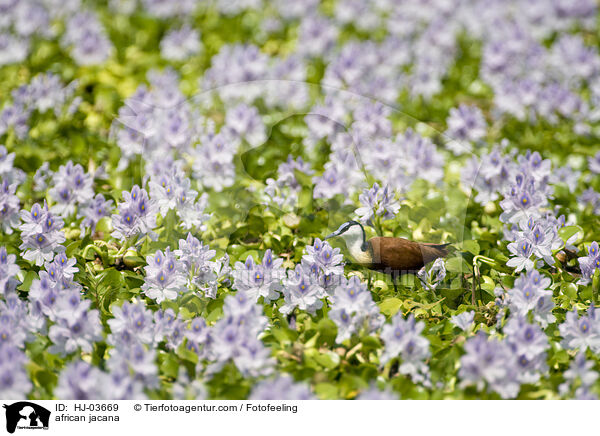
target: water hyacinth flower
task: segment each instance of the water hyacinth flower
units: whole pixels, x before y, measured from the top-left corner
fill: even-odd
[[[540,215],[540,208],[547,204],[547,196],[532,176],[524,173],[520,173],[515,177],[514,182],[506,193],[504,199],[499,203],[503,210],[500,216],[500,220],[505,223],[518,223]]]
[[[6,178],[0,182],[0,225],[3,231],[7,234],[12,234],[19,224],[20,223],[19,216],[20,207],[19,206],[20,202],[17,196],[15,195],[17,187],[17,183],[10,183]]]
[[[227,296],[224,305],[224,316],[211,328],[208,352],[208,359],[212,362],[206,372],[210,375],[216,373],[228,362],[232,361],[243,375],[255,377],[262,375],[270,375],[273,371],[274,359],[270,356],[270,351],[256,337],[264,330],[268,323],[266,318],[262,314],[262,307],[256,304],[241,291],[235,296]]]
[[[257,301],[262,296],[267,304],[268,303],[279,298],[279,293],[282,288],[281,280],[285,277],[285,269],[282,267],[283,259],[273,257],[271,250],[269,248],[265,253],[261,264],[255,264],[254,260],[252,256],[248,256],[245,262],[236,262],[232,275],[234,279],[233,288],[248,294],[248,297],[253,301]]]
[[[321,287],[318,276],[309,269],[306,264],[297,264],[295,270],[288,270],[288,277],[283,280],[283,287],[282,291],[285,301],[284,305],[279,308],[280,312],[286,315],[290,313],[296,308],[300,310],[306,311],[312,315],[324,305],[321,299],[327,295],[324,289]]]
[[[600,213],[600,193],[596,192],[594,189],[590,187],[582,192],[582,193],[577,199],[578,203],[584,208],[589,207],[594,215]]]
[[[0,249],[0,294],[3,294],[7,290],[9,282],[12,281],[14,276],[19,273],[20,269],[18,265],[15,263],[16,259],[16,255],[7,253],[6,249],[3,245]]]
[[[49,194],[55,202],[52,211],[64,218],[70,216],[75,212],[78,205],[84,205],[90,202],[94,196],[93,183],[93,177],[85,172],[82,166],[78,164],[75,165],[70,161],[65,165],[60,166],[58,171],[52,175],[52,180],[53,186],[49,189]]]
[[[313,400],[317,398],[311,393],[309,386],[303,383],[296,383],[290,375],[282,374],[273,379],[262,380],[253,387],[248,399],[251,400]]]
[[[194,177],[198,179],[203,186],[207,188],[211,188],[218,192],[222,191],[224,188],[232,186],[235,180],[235,171],[234,154],[237,150],[238,142],[235,138],[231,138],[229,134],[222,132],[205,138],[198,147],[193,150],[194,158],[193,171]]]
[[[466,332],[470,329],[473,324],[475,312],[473,311],[467,311],[461,313],[457,315],[452,316],[450,320],[455,326]]]
[[[157,250],[155,254],[147,256],[147,261],[148,265],[144,268],[146,276],[145,281],[141,288],[145,295],[159,303],[165,300],[175,300],[179,295],[187,290],[186,284],[187,280],[183,272],[183,264],[168,247],[164,252]]]
[[[149,198],[147,192],[136,185],[129,191],[124,191],[122,195],[123,202],[118,204],[118,213],[112,215],[112,224],[114,231],[110,234],[114,237],[122,241],[135,237],[140,237],[145,235],[154,236],[152,231],[156,226],[156,205],[154,201]]]
[[[295,171],[301,172],[307,175],[313,175],[314,173],[309,163],[303,161],[301,157],[294,159],[289,155],[287,161],[279,165],[277,173],[278,175],[277,179],[268,178],[266,181],[266,186],[264,190],[264,197],[268,204],[275,204],[277,208],[288,211],[297,208],[299,194],[302,190],[302,186],[296,178]]]
[[[424,266],[417,274],[417,278],[418,277],[423,287],[428,290],[433,291],[439,286],[446,276],[446,269],[444,260],[441,258],[437,258],[428,268]]]
[[[579,352],[571,362],[569,369],[564,372],[563,375],[566,381],[559,386],[559,393],[563,396],[565,396],[572,392],[576,386],[575,397],[579,399],[584,399],[583,396],[590,397],[590,388],[594,387],[596,381],[600,376],[597,370],[593,370],[594,362],[586,359],[584,352]],[[592,398],[588,399],[597,399],[597,396],[592,394]]]
[[[591,282],[596,270],[600,269],[600,248],[598,242],[594,241],[590,245],[588,249],[588,256],[580,257],[578,259],[579,265],[581,269],[582,274],[581,279],[577,283],[581,285],[586,285]]]
[[[169,31],[163,38],[160,43],[161,55],[164,58],[171,61],[183,61],[201,52],[202,46],[200,39],[200,35],[198,31],[186,25],[183,26],[183,27]]]
[[[80,65],[93,65],[105,62],[111,54],[113,49],[112,44],[106,35],[103,27],[96,15],[87,11],[76,13],[67,21],[66,31],[62,39],[63,45],[71,48],[71,54],[76,63]]]
[[[22,256],[23,258],[32,262],[39,267],[46,261],[51,261],[56,253],[64,251],[64,247],[61,245],[66,239],[62,231],[63,225],[63,220],[55,216],[49,211],[46,202],[42,207],[36,202],[29,211],[21,210],[20,215],[23,224],[20,226],[22,243],[19,248],[23,251]]]
[[[565,348],[572,349],[578,349],[582,352],[589,348],[595,353],[600,352],[600,322],[595,312],[595,308],[593,302],[588,309],[586,316],[579,317],[576,307],[571,311],[566,313],[566,321],[559,326],[560,333],[563,338],[562,344]]]
[[[380,400],[384,401],[389,400],[398,400],[398,395],[388,389],[382,391],[373,385],[369,388],[359,393],[355,400],[365,400],[369,401],[376,400]]]
[[[79,360],[69,364],[64,368],[59,377],[58,384],[54,392],[57,397],[64,400],[91,400],[104,398],[102,394],[102,384],[103,382],[102,371],[86,362]]]
[[[349,279],[343,279],[342,283],[335,288],[334,296],[330,298],[334,301],[328,314],[329,318],[333,320],[337,326],[338,330],[336,338],[336,343],[340,343],[348,339],[353,335],[358,334],[364,331],[367,334],[373,333],[380,328],[384,321],[384,317],[380,314],[378,306],[373,301],[370,293],[357,276],[354,276]]]
[[[258,110],[255,106],[250,106],[242,103],[228,110],[227,110],[224,129],[230,132],[232,140],[236,137],[246,140],[252,147],[256,147],[264,143],[267,138],[266,133],[266,129]]]
[[[172,398],[175,400],[203,400],[207,399],[208,395],[207,389],[204,385],[201,380],[194,380],[189,376],[185,367],[181,366],[179,369],[177,378],[172,387]]]
[[[504,302],[496,302],[501,306],[507,306],[510,310],[512,314],[518,317],[526,317],[531,311],[535,321],[545,328],[545,327],[557,320],[551,312],[555,305],[552,299],[552,291],[548,289],[551,283],[550,279],[542,275],[536,269],[522,274],[515,281],[513,288],[509,289],[504,296]]]
[[[125,346],[129,346],[134,343],[152,344],[155,340],[153,315],[151,310],[138,300],[133,303],[128,301],[124,302],[122,306],[115,305],[111,306],[111,311],[113,318],[107,321],[111,331],[107,339],[107,343],[116,347]]]
[[[414,382],[421,382],[428,386],[429,382],[429,371],[427,366],[424,361],[430,356],[429,345],[429,341],[421,335],[425,327],[425,323],[416,321],[413,314],[410,314],[407,319],[404,319],[402,312],[398,312],[392,319],[391,324],[384,325],[381,334],[381,338],[386,346],[380,359],[381,364],[384,365],[390,360],[398,356],[402,359],[399,369],[401,374],[409,375]]]
[[[0,399],[11,399],[26,398],[33,386],[30,380],[25,367],[28,360],[24,352],[13,345],[0,342]]]
[[[343,275],[343,267],[344,269],[343,256],[338,248],[333,248],[329,243],[316,238],[312,246],[306,246],[306,254],[303,254],[302,261],[310,265],[315,265],[323,276],[334,275],[339,276]]]
[[[78,213],[78,218],[83,218],[80,227],[82,236],[89,229],[91,235],[95,233],[97,224],[102,218],[110,216],[113,209],[113,202],[111,199],[107,199],[101,194],[97,194],[91,201],[84,205],[80,206]]]
[[[394,193],[387,185],[382,188],[376,183],[371,188],[366,190],[358,197],[363,206],[355,210],[355,212],[361,222],[366,223],[372,223],[374,218],[379,217],[383,219],[390,219],[394,218],[400,208],[400,204],[394,200]]]
[[[514,398],[519,394],[520,385],[517,379],[517,359],[509,344],[494,338],[489,338],[485,332],[480,331],[473,337],[468,339],[464,346],[466,353],[460,359],[460,368],[457,376],[461,379],[460,387],[474,386],[480,391],[486,387],[490,390],[499,394],[503,399]]]
[[[595,174],[600,174],[600,152],[598,152],[592,157],[588,157],[588,167],[591,172]]]
[[[539,380],[542,373],[547,373],[548,367],[546,363],[546,351],[549,346],[547,337],[538,324],[530,324],[524,318],[515,316],[510,318],[504,329],[506,335],[506,340],[517,357],[517,365],[518,371],[517,378],[520,383],[535,383]]]
[[[450,113],[446,121],[448,127],[446,133],[452,140],[461,142],[460,145],[452,146],[452,141],[447,145],[457,154],[463,153],[471,149],[470,143],[476,143],[482,140],[486,134],[487,125],[482,112],[478,107],[461,104],[458,108],[454,108],[450,109]]]

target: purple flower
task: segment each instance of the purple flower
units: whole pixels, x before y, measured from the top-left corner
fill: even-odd
[[[19,206],[20,202],[17,196],[15,195],[17,187],[17,183],[9,183],[9,181],[5,179],[0,183],[0,224],[3,231],[7,234],[13,234],[13,229],[17,228],[20,222],[19,217]]]
[[[466,353],[460,359],[460,368],[457,376],[461,379],[460,386],[464,387],[473,385],[480,391],[486,387],[490,390],[496,392],[504,399],[514,398],[519,394],[520,385],[517,379],[517,359],[510,346],[506,343],[497,339],[488,338],[485,332],[480,331],[473,337],[468,339],[464,346]]]
[[[30,211],[21,210],[20,214],[21,218],[24,223],[20,226],[22,243],[19,248],[26,251],[22,253],[22,257],[40,266],[46,261],[51,261],[56,253],[64,251],[65,248],[61,245],[66,239],[62,231],[63,225],[62,219],[54,216],[48,209],[46,203],[41,207],[37,203],[32,206]]]
[[[462,104],[457,108],[450,109],[450,114],[446,121],[448,127],[445,134],[455,141],[465,141],[477,143],[485,137],[487,126],[483,114],[479,108],[475,106],[469,106]],[[457,147],[455,151],[458,155],[462,152],[470,150],[470,144],[466,147]]]
[[[236,262],[235,267],[232,273],[234,279],[233,288],[245,293],[255,302],[262,296],[267,303],[277,299],[282,288],[281,280],[285,277],[285,269],[281,267],[284,259],[274,258],[273,257],[270,249],[265,252],[262,265],[256,264],[251,256],[248,256],[245,263],[240,262]]]
[[[161,54],[163,58],[172,61],[183,61],[197,54],[201,51],[202,47],[200,40],[200,35],[198,31],[186,25],[183,26],[183,27],[169,31],[163,38],[160,44]]]
[[[410,314],[407,319],[404,319],[402,312],[398,312],[392,319],[391,324],[384,325],[381,334],[381,338],[385,344],[384,350],[380,360],[381,364],[384,365],[390,360],[398,356],[401,358],[401,364],[399,368],[400,373],[411,376],[414,382],[421,382],[427,385],[429,384],[429,379],[428,368],[424,361],[430,356],[429,345],[429,341],[421,335],[426,325],[422,322],[416,322],[413,314]]]
[[[579,317],[576,308],[566,314],[566,321],[558,327],[563,338],[562,344],[567,348],[572,349],[580,349],[582,352],[589,348],[595,353],[600,352],[600,323],[595,313],[595,309],[592,303],[589,308],[586,316]]]
[[[17,257],[13,254],[8,254],[5,247],[3,245],[0,249],[0,294],[4,293],[8,287],[8,283],[12,281],[14,276],[21,271],[19,267],[15,262]]]
[[[213,374],[219,371],[225,363],[232,360],[238,369],[246,376],[269,375],[273,370],[274,361],[268,349],[255,337],[266,328],[267,320],[262,314],[262,308],[246,297],[245,293],[239,293],[235,296],[227,296],[224,305],[224,317],[216,323],[211,330],[208,353],[209,360],[213,362],[207,370],[208,374]]]
[[[85,172],[80,164],[75,165],[70,161],[65,165],[60,166],[58,171],[52,177],[53,187],[49,190],[49,194],[56,203],[52,208],[52,211],[63,217],[68,217],[74,213],[78,205],[84,205],[92,201],[94,195],[93,184],[93,177]]]
[[[336,324],[338,328],[338,333],[336,339],[336,343],[340,343],[351,337],[352,335],[361,333],[364,330],[368,335],[380,328],[384,321],[384,317],[380,314],[377,306],[373,301],[369,291],[367,289],[365,284],[361,283],[357,276],[353,276],[349,279],[343,279],[342,283],[336,287],[332,298],[333,302],[328,315]]]
[[[392,391],[388,389],[384,390],[380,390],[374,385],[369,388],[359,393],[355,400],[368,400],[366,401],[381,400],[385,401],[388,400],[397,400],[399,396]]]
[[[256,147],[264,143],[267,137],[264,123],[256,107],[247,105],[242,103],[228,110],[227,110],[224,129],[229,130],[232,134],[233,138],[237,137],[241,139],[245,139],[252,147]]]
[[[156,205],[154,201],[149,198],[146,191],[136,185],[129,191],[124,191],[122,195],[124,201],[118,205],[118,213],[112,215],[112,224],[114,231],[110,234],[114,237],[123,241],[135,237],[139,237],[148,234],[153,235],[152,229],[156,227]]]
[[[588,256],[580,257],[578,259],[582,274],[581,278],[578,282],[578,284],[585,285],[589,284],[591,282],[596,270],[600,269],[600,248],[598,243],[595,241],[590,244],[588,251]]]
[[[592,173],[596,174],[600,174],[600,152],[598,152],[592,157],[588,157],[588,163],[589,169]]]
[[[288,270],[288,278],[283,280],[283,293],[285,301],[284,305],[279,308],[280,312],[284,314],[290,314],[295,308],[309,312],[312,315],[324,305],[321,299],[326,296],[325,290],[320,285],[317,275],[305,266],[307,265],[297,264],[295,270]]]
[[[83,65],[93,65],[105,62],[111,54],[113,47],[97,17],[92,12],[78,12],[70,18],[66,25],[66,31],[62,39],[62,43],[66,46],[71,47],[71,54],[76,63]]]
[[[164,253],[158,249],[154,255],[147,256],[147,261],[148,265],[144,268],[146,275],[145,282],[141,288],[145,295],[159,303],[165,300],[175,300],[178,296],[187,290],[185,277],[182,262],[167,248]]]
[[[511,347],[513,351],[517,356],[517,368],[519,369],[518,380],[522,383],[536,383],[540,377],[540,373],[546,373],[548,368],[546,364],[546,351],[549,346],[547,336],[537,324],[529,324],[523,317],[511,317],[505,327],[504,330],[507,335],[506,341]]]
[[[384,219],[390,219],[394,218],[400,208],[400,206],[398,202],[394,200],[394,191],[388,186],[381,188],[375,182],[371,189],[366,189],[359,197],[362,206],[355,211],[361,222],[365,223],[372,222],[374,217],[381,217]]]
[[[327,57],[329,53],[335,45],[338,34],[338,29],[326,18],[315,14],[311,14],[303,18],[299,27],[298,32],[297,51],[304,56],[309,57]]]
[[[59,376],[58,384],[54,392],[56,397],[63,400],[91,400],[103,398],[101,391],[103,382],[102,373],[99,369],[86,362],[80,360],[68,364]]]
[[[111,331],[107,339],[108,343],[114,346],[123,346],[127,347],[134,343],[138,342],[146,344],[151,344],[155,341],[153,318],[152,312],[148,309],[139,301],[132,303],[125,301],[121,307],[114,305],[110,308],[114,318],[107,321]]]
[[[468,312],[463,312],[457,315],[452,316],[450,320],[455,326],[466,332],[470,329],[473,323],[474,319],[475,311],[466,311]]]
[[[90,230],[90,234],[94,234],[98,223],[102,218],[110,216],[113,208],[113,201],[109,199],[107,201],[102,194],[97,194],[90,202],[80,207],[78,214],[78,217],[83,217],[80,228],[83,236],[88,228]]]
[[[248,400],[275,400],[279,401],[284,400],[312,400],[317,398],[311,393],[310,388],[307,384],[294,382],[293,378],[285,373],[273,379],[260,381],[253,388],[249,396]]]
[[[563,384],[559,385],[559,391],[562,396],[566,396],[577,384],[579,381],[579,386],[578,390],[586,391],[593,387],[599,376],[598,372],[592,368],[595,366],[593,361],[586,360],[585,353],[583,352],[579,352],[571,363],[568,370],[563,373],[565,380]]]
[[[33,386],[28,375],[25,367],[27,360],[25,353],[13,345],[0,342],[0,398],[5,399],[17,399],[26,398]]]

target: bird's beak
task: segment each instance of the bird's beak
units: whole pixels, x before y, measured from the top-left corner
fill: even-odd
[[[336,232],[338,231],[334,232],[325,237],[324,240],[330,239],[330,238],[338,236],[338,232]]]

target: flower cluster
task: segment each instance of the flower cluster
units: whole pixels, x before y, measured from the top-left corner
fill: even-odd
[[[287,375],[283,375],[271,380],[265,380],[258,383],[254,386],[250,394],[249,399],[254,400],[311,400],[316,398],[314,396],[310,391],[309,387],[301,383],[295,383],[293,379]]]
[[[49,189],[49,194],[55,203],[52,208],[52,211],[64,218],[68,217],[74,213],[78,206],[84,207],[91,203],[94,196],[93,181],[93,177],[85,172],[82,166],[78,164],[74,165],[71,160],[65,165],[60,166],[58,171],[54,173],[52,178],[53,186]]]
[[[373,301],[370,293],[365,284],[361,283],[360,279],[356,276],[353,276],[348,279],[343,278],[341,284],[336,287],[333,295],[331,298],[333,302],[328,313],[329,318],[333,320],[337,326],[338,330],[336,342],[341,343],[349,338],[353,335],[363,333],[370,334],[376,331],[382,326],[385,319],[380,313],[378,307]]]
[[[34,280],[29,293],[30,299],[36,307],[52,324],[49,328],[48,335],[53,344],[50,348],[54,353],[69,354],[79,349],[85,352],[91,352],[94,343],[102,339],[102,329],[98,310],[90,308],[92,302],[88,299],[83,299],[81,295],[82,288],[74,279],[74,275],[78,270],[75,266],[75,259],[68,259],[64,253],[56,254],[52,262],[46,262],[44,271],[39,272],[39,279]]]
[[[375,217],[380,217],[383,219],[393,219],[400,208],[399,203],[394,198],[394,192],[387,186],[381,188],[376,182],[372,187],[372,188],[364,190],[362,194],[359,197],[362,206],[354,211],[362,223],[371,223]]]
[[[218,284],[224,280],[230,275],[231,271],[229,264],[229,258],[226,254],[221,258],[215,261],[212,260],[216,254],[216,251],[211,249],[189,233],[185,240],[179,239],[179,248],[173,252],[175,253],[183,264],[188,279],[187,283],[188,287],[195,286],[209,298],[216,298]]]
[[[50,212],[45,201],[43,207],[36,203],[32,206],[30,211],[21,210],[20,215],[23,222],[20,227],[22,243],[19,248],[22,252],[23,258],[32,262],[36,265],[40,266],[53,259],[55,254],[64,251],[64,247],[61,245],[66,239],[62,229],[64,224],[62,219]]]
[[[158,174],[154,175],[149,183],[150,196],[155,203],[160,214],[165,218],[169,210],[175,210],[180,220],[180,225],[187,230],[194,228],[201,230],[205,229],[203,223],[209,219],[210,215],[204,213],[208,200],[205,192],[195,201],[199,193],[191,188],[191,181],[186,177],[179,163],[175,163],[171,168],[160,169]]]
[[[302,186],[297,179],[295,170],[309,176],[315,174],[309,163],[303,161],[301,157],[294,159],[290,154],[286,162],[279,165],[277,172],[277,179],[269,178],[265,181],[266,185],[264,191],[264,196],[267,204],[273,204],[278,208],[286,211],[297,208],[298,200]]]
[[[426,386],[430,386],[428,366],[425,364],[425,360],[430,356],[429,341],[421,335],[426,325],[422,322],[417,322],[411,313],[405,320],[402,313],[398,312],[392,319],[391,324],[384,325],[381,334],[381,338],[386,346],[380,359],[381,365],[400,355],[401,363],[399,368],[400,374],[410,375],[413,381],[422,383]]]
[[[273,372],[274,359],[270,356],[270,352],[257,337],[267,326],[267,318],[262,315],[262,307],[258,305],[243,292],[239,292],[234,296],[227,296],[223,305],[224,315],[210,330],[210,340],[208,344],[207,356],[208,360],[213,362],[207,369],[208,375],[217,372],[228,362],[232,361],[243,375],[255,377],[267,375]]]
[[[509,308],[512,316],[521,317],[527,317],[531,311],[533,315],[533,319],[544,328],[557,320],[551,312],[555,305],[552,299],[552,291],[549,289],[551,282],[550,278],[543,276],[536,270],[532,270],[526,273],[522,273],[515,281],[514,286],[505,293],[501,291],[496,292],[499,297],[496,301],[497,305],[502,308]]]
[[[583,352],[589,348],[595,353],[600,352],[600,323],[594,305],[591,303],[586,316],[579,317],[578,313],[576,308],[566,314],[566,319],[564,323],[559,326],[561,336],[563,337],[563,347],[570,349],[579,349]]]
[[[562,247],[564,243],[558,234],[558,230],[564,225],[564,215],[562,221],[551,216],[523,219],[519,224],[519,230],[508,232],[508,239],[513,241],[507,247],[513,257],[507,261],[507,266],[515,268],[516,273],[525,269],[530,272],[536,265],[536,262],[530,259],[532,255],[536,259],[542,261],[548,265],[554,265],[553,252]]]
[[[559,391],[562,396],[566,396],[574,391],[574,398],[581,400],[597,400],[598,396],[594,394],[590,391],[595,384],[599,376],[598,372],[593,369],[594,362],[586,359],[584,353],[580,352],[575,357],[568,370],[564,372],[565,382],[559,386]]]
[[[600,250],[598,242],[594,241],[590,245],[588,249],[588,256],[580,257],[578,259],[579,265],[581,269],[582,275],[581,279],[577,282],[580,284],[585,285],[590,283],[596,271],[596,270],[600,270]]]
[[[145,295],[159,303],[165,300],[175,300],[178,296],[186,291],[186,278],[184,274],[182,262],[176,258],[175,254],[168,248],[163,252],[158,249],[155,254],[147,257],[147,266],[144,268],[146,276],[145,282],[141,289]]]
[[[71,49],[71,54],[76,63],[80,65],[91,65],[100,64],[106,61],[110,55],[113,49],[111,41],[108,38],[102,25],[96,16],[92,12],[85,11],[74,15],[70,18],[66,25],[66,31],[62,39],[63,45]]]
[[[250,301],[257,302],[261,296],[267,304],[268,303],[279,298],[282,287],[281,281],[285,275],[285,270],[282,266],[283,260],[273,256],[270,249],[265,252],[262,260],[262,264],[256,264],[252,256],[248,256],[245,262],[236,262],[232,275],[234,279],[233,288],[245,294]]]
[[[122,195],[123,202],[118,204],[118,213],[112,215],[112,225],[114,230],[112,236],[123,241],[132,238],[142,237],[146,235],[153,236],[152,229],[156,228],[156,203],[148,197],[147,191],[136,185],[129,191],[124,191]]]

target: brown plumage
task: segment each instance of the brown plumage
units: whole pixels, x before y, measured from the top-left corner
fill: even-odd
[[[402,238],[388,237],[373,237],[367,241],[369,255],[372,261],[366,266],[371,269],[381,271],[408,272],[417,271],[426,264],[440,257],[448,255],[447,244],[420,243]]]
[[[419,243],[402,238],[390,237],[376,237],[366,240],[365,232],[362,224],[355,221],[350,221],[343,224],[333,233],[325,238],[340,236],[345,239],[348,250],[356,263],[365,267],[390,274],[396,277],[403,273],[413,273],[419,270],[426,264],[448,254],[447,244]]]

